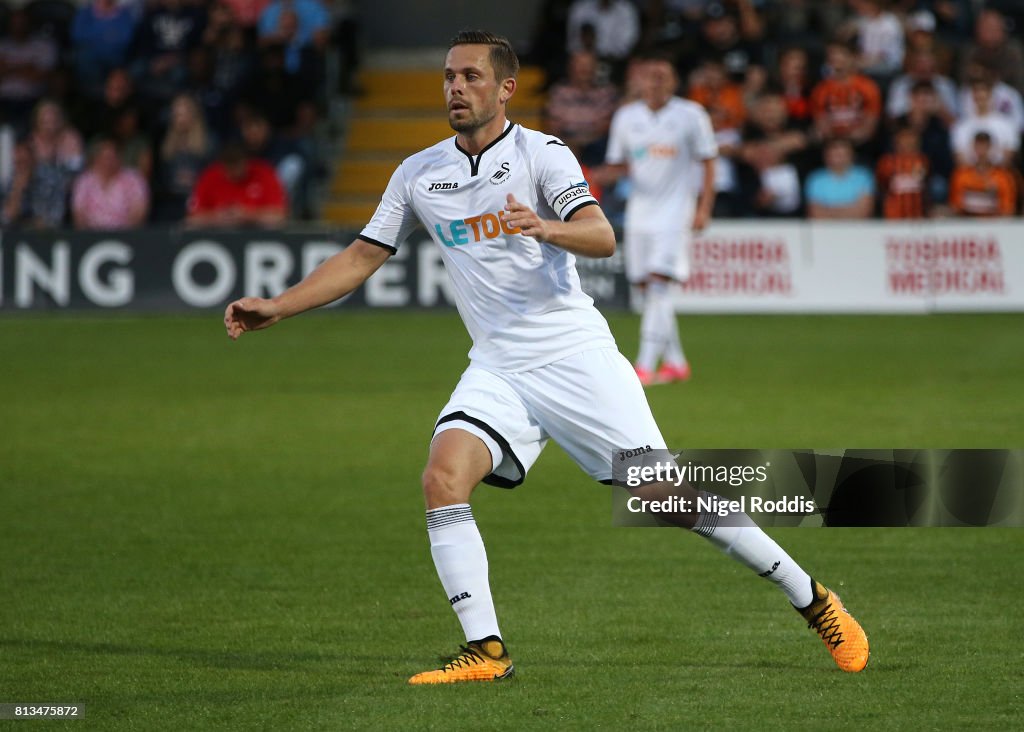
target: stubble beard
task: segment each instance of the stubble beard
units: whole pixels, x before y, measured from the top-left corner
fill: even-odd
[[[485,116],[471,111],[469,115],[460,120],[456,120],[453,113],[449,112],[449,123],[451,128],[458,133],[471,134],[490,123],[497,115],[497,109],[489,113],[491,114]]]

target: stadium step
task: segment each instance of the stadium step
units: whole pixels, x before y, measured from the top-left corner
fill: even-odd
[[[430,117],[412,118],[365,118],[355,117],[352,122],[347,141],[347,151],[352,152],[386,152],[404,156],[434,144],[452,134],[445,117],[441,113]]]
[[[445,115],[440,71],[417,68],[366,69],[360,76],[360,85],[364,93],[355,103],[340,159],[335,167],[329,190],[329,195],[322,208],[322,219],[330,224],[353,229],[361,228],[372,215],[393,172],[403,158],[453,135]],[[544,98],[542,91],[544,76],[540,69],[525,67],[519,73],[519,87],[509,110],[510,119],[529,127],[539,128]]]
[[[363,160],[348,158],[341,161],[336,170],[331,191],[332,195],[336,197],[349,196],[370,196],[375,195],[379,198],[395,169],[394,161],[390,158],[383,160]]]
[[[361,77],[360,81],[365,94],[356,101],[356,112],[411,110],[436,113],[444,110],[442,91],[443,82],[440,70],[381,70],[368,70]],[[545,98],[541,88],[544,82],[543,70],[533,67],[524,67],[518,77],[518,87],[509,110],[537,113],[543,106]]]
[[[325,204],[323,210],[323,217],[325,221],[350,229],[359,230],[368,223],[374,212],[379,201],[379,196],[373,200],[347,198],[330,201]]]

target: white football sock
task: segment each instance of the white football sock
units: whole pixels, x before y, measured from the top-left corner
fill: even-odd
[[[667,319],[670,325],[667,331],[667,342],[664,354],[664,362],[672,366],[681,367],[686,365],[687,361],[681,345],[677,317],[675,311],[675,304],[672,290],[670,289],[669,295],[666,299],[667,311]]]
[[[661,281],[654,281],[647,284],[641,321],[639,354],[637,360],[637,366],[648,371],[654,370],[667,345],[669,326],[674,327],[674,317],[668,283]]]
[[[729,555],[778,586],[784,592],[795,607],[804,608],[813,601],[811,578],[786,552],[745,514],[729,514],[728,523],[741,525],[718,525],[724,520],[714,512],[702,512],[699,516],[693,530]],[[718,498],[701,490],[700,495],[705,498]]]
[[[463,628],[467,641],[479,640],[491,636],[500,636],[488,579],[488,566],[485,548],[469,504],[464,503],[428,510],[426,516],[432,555],[436,569],[447,596]]]

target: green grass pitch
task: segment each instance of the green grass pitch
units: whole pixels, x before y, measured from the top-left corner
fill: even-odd
[[[555,446],[549,446],[524,486],[512,492],[482,486],[474,510],[487,542],[497,609],[520,675],[508,684],[411,689],[405,679],[453,650],[462,638],[430,563],[418,482],[433,421],[466,363],[467,338],[454,313],[312,314],[231,344],[216,315],[181,318],[6,317],[0,328],[0,702],[83,702],[86,719],[40,727],[158,730],[425,729],[1009,729],[1022,727],[1021,612],[1024,536],[1020,529],[791,529],[772,532],[814,574],[838,589],[869,632],[874,653],[866,673],[844,675],[778,592],[698,539],[672,530],[612,529],[607,489],[590,483]],[[681,447],[1024,447],[1024,316],[910,317],[692,317],[680,319],[696,376],[690,384],[653,388],[649,398],[670,445]],[[610,320],[625,354],[634,355],[637,319],[618,315]]]

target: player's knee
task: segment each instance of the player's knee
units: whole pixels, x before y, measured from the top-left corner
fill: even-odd
[[[431,463],[427,465],[422,476],[422,485],[426,502],[428,508],[436,508],[454,504],[467,502],[474,487],[464,480],[453,467],[448,465]]]

